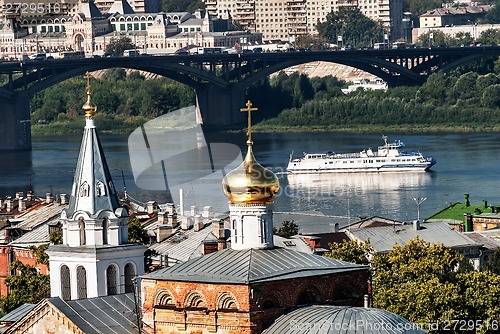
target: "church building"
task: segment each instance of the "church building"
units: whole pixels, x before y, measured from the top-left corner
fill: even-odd
[[[279,180],[273,172],[260,165],[254,157],[251,126],[251,112],[256,110],[249,101],[243,111],[248,112],[247,153],[241,165],[226,175],[222,183],[223,190],[229,201],[231,232],[231,248],[226,249],[141,276],[141,294],[143,310],[142,320],[145,327],[157,333],[260,333],[281,315],[297,307],[314,304],[362,306],[369,276],[368,267],[337,260],[275,247],[273,240],[273,201],[279,190]]]

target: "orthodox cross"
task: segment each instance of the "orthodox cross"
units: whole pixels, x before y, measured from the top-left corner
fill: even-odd
[[[251,143],[251,112],[256,111],[259,109],[257,108],[252,108],[252,104],[250,100],[248,100],[246,104],[245,104],[247,108],[240,108],[241,112],[247,112],[248,114],[248,129],[247,134],[248,138],[247,143]]]
[[[90,95],[91,91],[90,86],[90,80],[92,77],[88,71],[85,74],[84,78],[87,79],[87,95]]]

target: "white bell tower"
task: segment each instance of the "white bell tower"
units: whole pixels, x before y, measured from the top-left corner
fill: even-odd
[[[133,292],[136,276],[144,274],[144,245],[128,243],[128,211],[120,205],[101,145],[93,118],[97,108],[91,103],[90,74],[87,72],[87,101],[83,106],[86,122],[68,208],[62,212],[60,220],[62,224],[63,245],[51,245],[48,249],[50,272],[51,297],[59,296],[64,300],[79,299]]]

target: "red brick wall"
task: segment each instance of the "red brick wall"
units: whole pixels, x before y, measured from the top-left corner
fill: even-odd
[[[218,329],[220,333],[248,333],[255,334],[260,333],[276,318],[297,305],[299,297],[307,290],[313,297],[312,304],[327,304],[363,306],[363,297],[367,292],[367,282],[370,274],[367,269],[356,271],[312,277],[306,277],[248,285],[220,284],[168,281],[142,280],[143,313],[145,322],[156,329],[157,333],[207,333]],[[238,306],[238,310],[234,312],[222,312],[217,309],[217,298],[221,292],[230,292],[236,299]],[[203,310],[186,309],[185,298],[192,291],[198,291],[203,297],[207,307]],[[155,306],[155,296],[164,289],[168,290],[175,300],[175,305],[161,308]],[[266,309],[262,307],[269,300],[278,300],[278,306]]]
[[[1,246],[0,249],[0,296],[5,296],[7,293],[7,287],[5,284],[5,280],[9,273],[8,267],[9,267],[8,257],[9,247],[5,246]]]
[[[500,227],[500,219],[496,218],[491,218],[473,217],[473,227],[474,231],[481,231],[489,229],[498,228]]]
[[[26,265],[34,266],[34,267],[38,268],[39,272],[43,274],[48,275],[48,266],[43,264],[36,264],[36,259],[33,255],[30,249],[14,249],[14,259],[19,261]]]

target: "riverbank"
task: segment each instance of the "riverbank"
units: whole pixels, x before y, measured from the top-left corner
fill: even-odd
[[[254,124],[252,128],[253,132],[268,133],[285,133],[290,132],[297,133],[318,132],[316,133],[326,132],[374,134],[387,133],[418,134],[457,133],[474,133],[487,132],[489,133],[500,132],[500,125],[493,126],[490,124],[461,125],[447,124],[436,125],[434,124],[407,124],[386,126],[386,125],[361,124],[354,127],[332,126],[319,126],[315,125],[303,126],[287,126],[271,125],[263,123]],[[68,135],[81,133],[85,124],[83,120],[77,120],[70,122],[56,122],[45,124],[32,124],[32,136]],[[126,134],[130,133],[149,120],[143,117],[123,119],[111,119],[107,116],[105,120],[95,120],[100,133],[119,134]],[[233,132],[242,129],[246,125],[241,125],[241,128],[237,127],[211,128],[213,130],[217,130]]]

